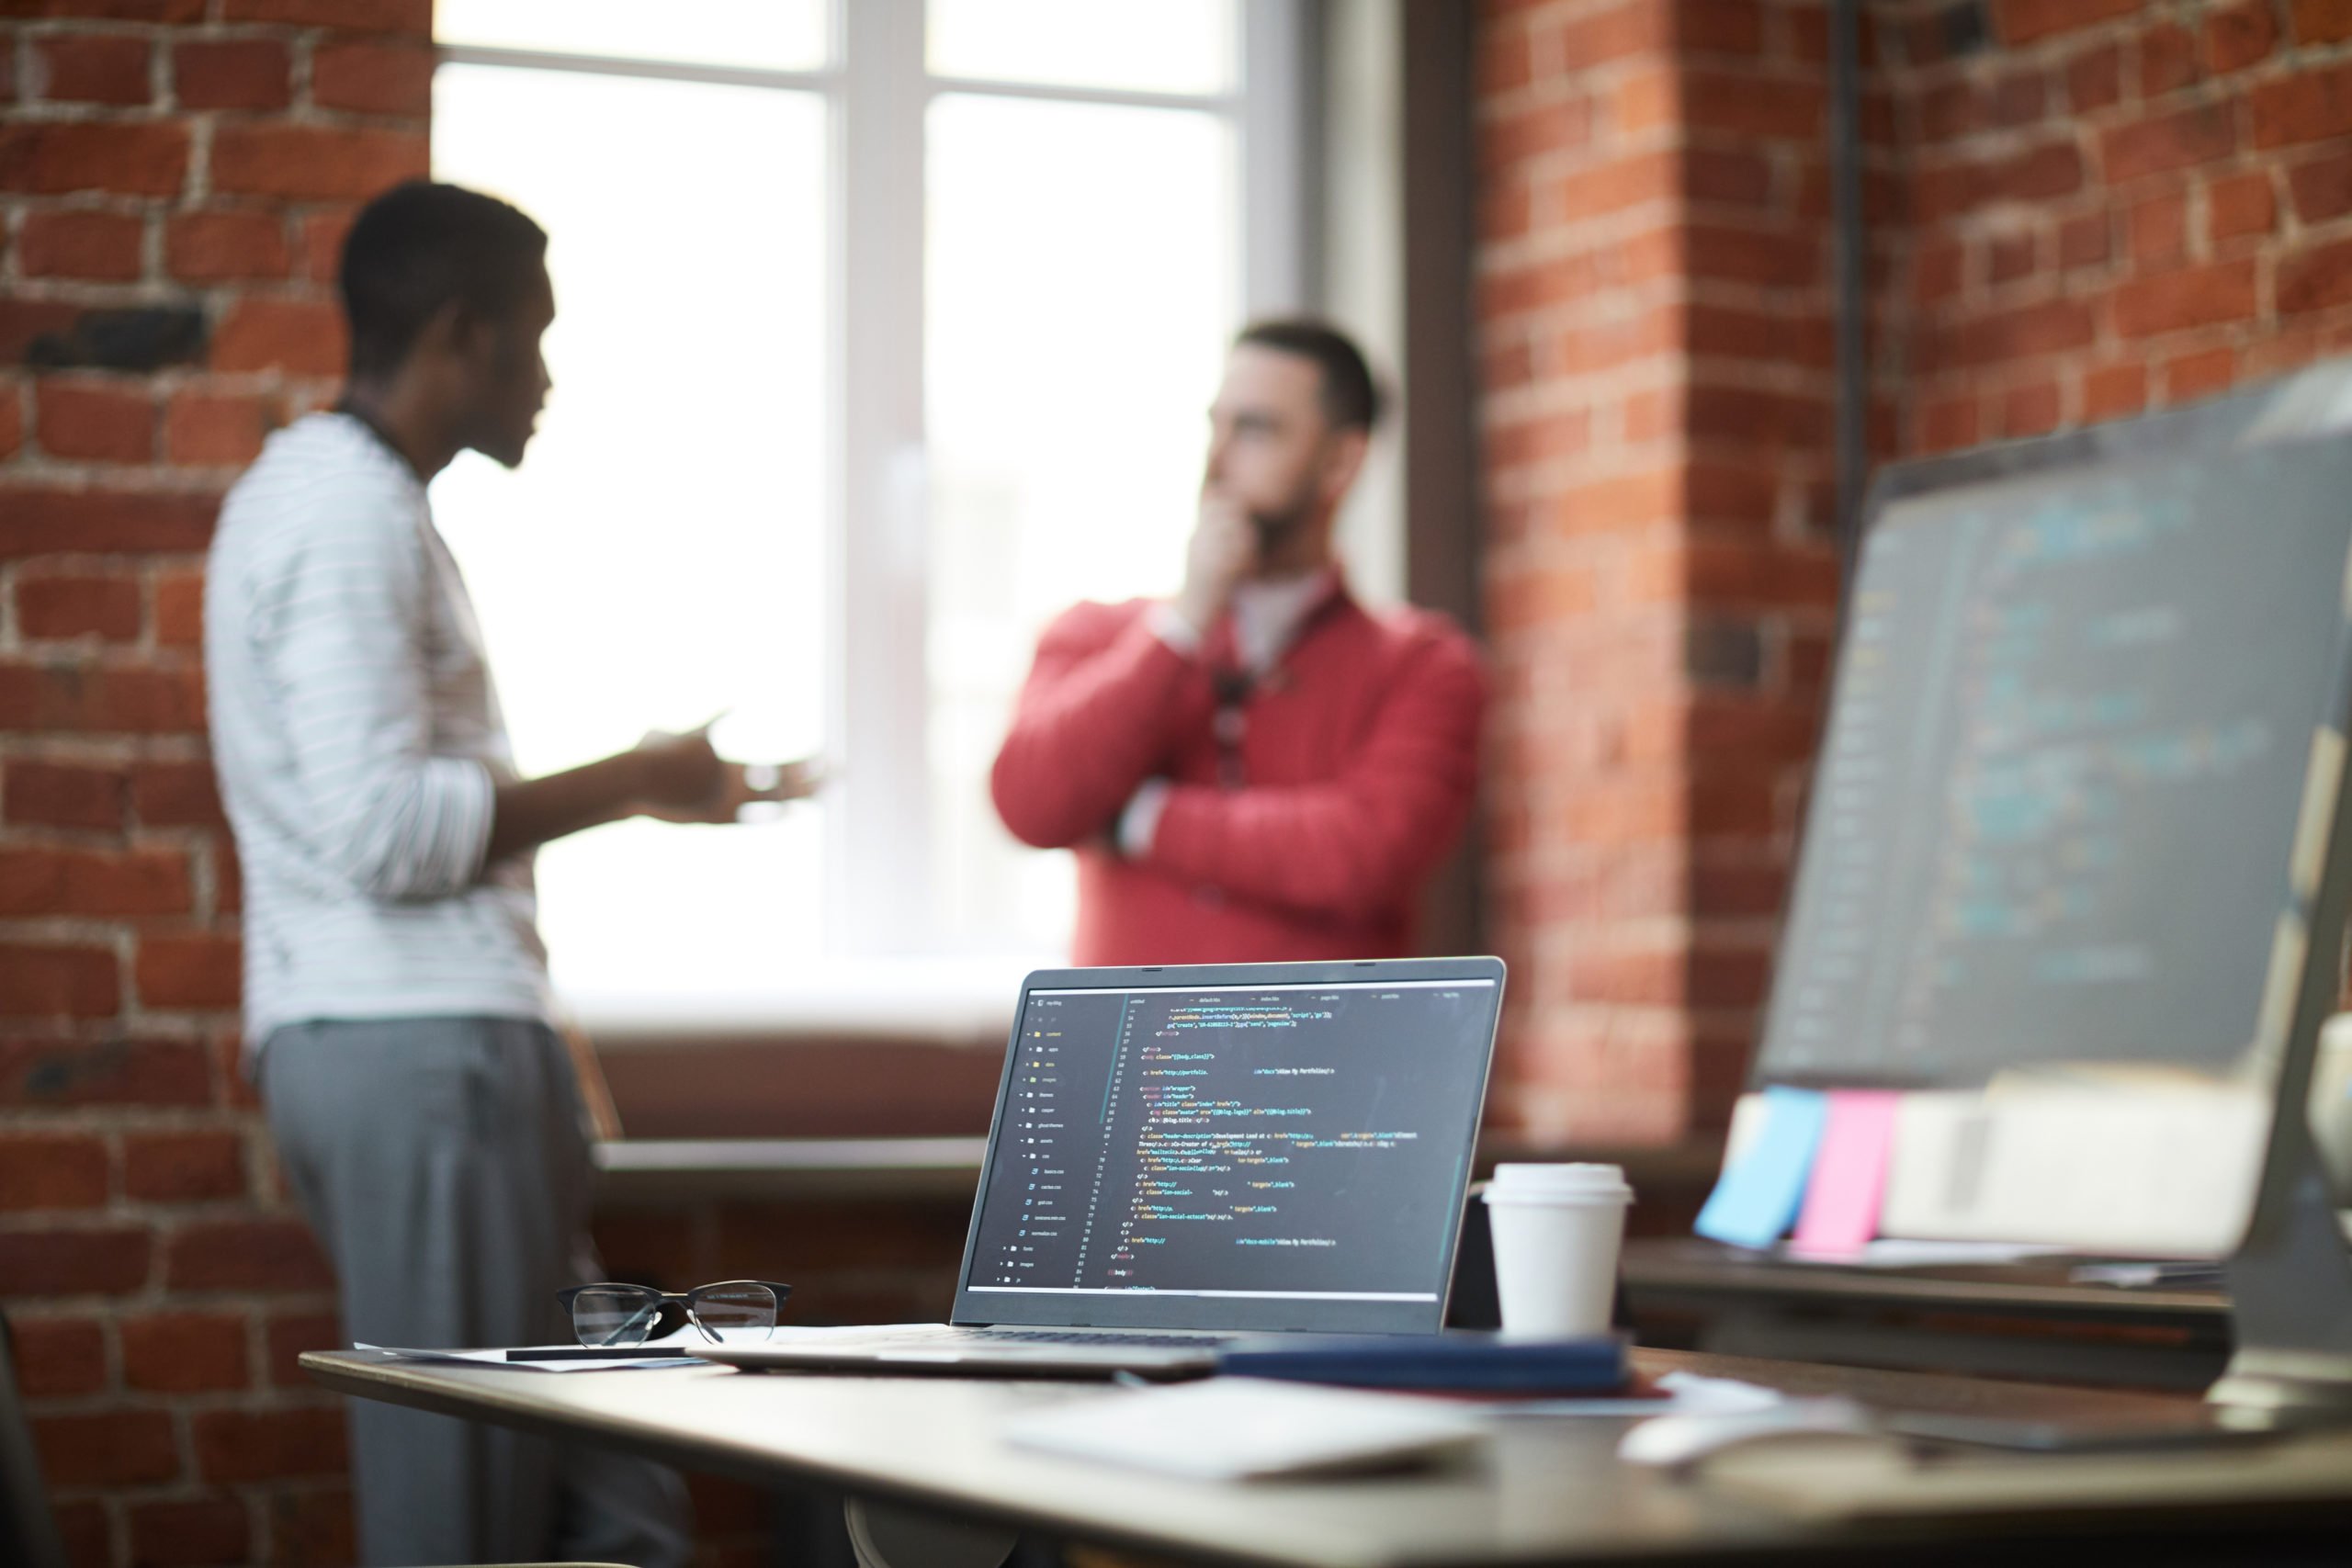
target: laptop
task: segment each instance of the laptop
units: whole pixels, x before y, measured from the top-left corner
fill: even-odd
[[[1442,1325],[1506,976],[1498,958],[1039,970],[1023,983],[950,1323],[779,1329],[766,1341],[707,1347],[695,1353],[740,1367],[1110,1377],[1120,1372],[1171,1378],[1213,1372],[1221,1344],[1242,1336],[1435,1333]]]

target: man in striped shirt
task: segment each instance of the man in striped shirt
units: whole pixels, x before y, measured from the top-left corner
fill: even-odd
[[[759,791],[700,734],[652,737],[632,750],[539,779],[517,775],[463,581],[431,518],[424,485],[463,449],[518,464],[550,385],[539,345],[555,310],[539,227],[510,206],[450,186],[396,187],[363,210],[346,240],[340,281],[351,333],[351,378],[342,404],[277,432],[224,502],[207,574],[206,658],[213,752],[244,874],[246,1033],[285,1170],[336,1269],[345,1331],[359,1342],[435,1348],[539,1342],[563,1331],[551,1293],[583,1277],[588,1157],[577,1084],[551,1021],[545,956],[536,929],[531,853],[548,840],[635,815],[725,824],[749,801],[806,794],[801,774]],[[684,1563],[683,1492],[666,1471],[360,1400],[351,1407],[361,1549],[370,1563],[560,1558]]]

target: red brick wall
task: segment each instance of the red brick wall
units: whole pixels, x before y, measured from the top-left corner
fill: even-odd
[[[1883,367],[1895,374],[1906,450],[1929,451],[2107,419],[2199,397],[2352,347],[2352,6],[2342,0],[2241,0],[2229,4],[2119,5],[2110,0],[1994,0],[1957,28],[1927,6],[1897,11],[1885,78],[1899,105],[1910,209],[1909,254],[1896,283],[1905,329],[1888,342]]]
[[[1488,612],[1502,688],[1490,742],[1492,929],[1515,976],[1496,1110],[1507,1125],[1583,1141],[1663,1141],[1719,1132],[1752,1046],[1818,713],[1837,589],[1827,454],[1833,416],[1824,6],[1792,0],[1489,0],[1480,14],[1478,300],[1488,514]],[[1864,204],[1870,218],[1873,457],[1908,456],[2120,416],[2352,349],[2352,6],[2344,0],[1906,0],[1864,6]]]
[[[294,1370],[295,1353],[336,1341],[328,1274],[277,1186],[254,1103],[233,1071],[238,882],[203,748],[198,643],[201,561],[218,497],[269,427],[331,395],[343,351],[329,281],[351,203],[426,165],[430,0],[15,0],[0,23],[0,1297],[17,1330],[25,1393],[62,1524],[79,1562],[338,1562],[350,1554],[342,1418]]]
[[[1477,312],[1485,372],[1488,615],[1499,692],[1490,735],[1491,931],[1514,970],[1497,1104],[1501,1119],[1535,1135],[1611,1143],[1667,1142],[1720,1115],[1742,1066],[1784,877],[1782,843],[1812,730],[1837,585],[1826,493],[1832,398],[1824,28],[1820,6],[1751,0],[1555,0],[1487,7],[1480,43],[1481,219]]]

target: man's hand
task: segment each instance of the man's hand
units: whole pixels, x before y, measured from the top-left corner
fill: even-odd
[[[1185,581],[1171,606],[1196,633],[1204,635],[1227,604],[1235,588],[1256,566],[1259,547],[1256,531],[1244,509],[1216,491],[1204,489],[1196,525],[1188,547]]]
[[[641,777],[636,813],[673,823],[733,824],[742,807],[752,803],[799,800],[814,793],[820,781],[820,770],[813,758],[755,771],[774,776],[754,779],[752,766],[720,758],[710,744],[707,726],[683,735],[656,731],[646,736],[631,754]]]

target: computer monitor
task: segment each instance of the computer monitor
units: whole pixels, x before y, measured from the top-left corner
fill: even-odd
[[[2346,731],[2352,706],[2352,360],[2187,410],[1891,469],[1874,487],[1843,622],[1833,687],[1756,1075],[1758,1084],[1904,1089],[1882,1234],[2065,1242],[2090,1250],[2233,1254],[2267,1234],[2312,1168],[2302,1108],[2317,1026],[2335,1003],[2342,949]]]

